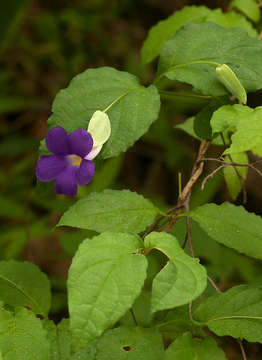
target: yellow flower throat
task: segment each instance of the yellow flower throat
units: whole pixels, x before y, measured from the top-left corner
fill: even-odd
[[[71,165],[74,166],[79,166],[81,164],[82,160],[82,158],[80,156],[76,155],[68,155],[67,158],[68,158]]]

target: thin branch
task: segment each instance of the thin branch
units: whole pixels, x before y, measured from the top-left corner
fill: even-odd
[[[178,201],[179,204],[184,203],[186,199],[189,195],[194,185],[202,173],[203,171],[204,163],[202,160],[210,144],[210,142],[206,140],[203,140],[200,145],[198,155],[196,160],[193,166],[192,173],[190,178],[180,195]]]
[[[244,349],[242,341],[239,339],[237,339],[238,343],[240,347],[243,360],[247,360],[247,356],[245,352],[245,349]]]
[[[201,190],[203,190],[207,181],[208,180],[213,177],[216,173],[227,166],[225,163],[224,165],[222,165],[216,168],[216,169],[206,176],[202,182],[201,186]]]
[[[227,161],[215,158],[204,158],[203,161],[213,161],[218,162],[225,165],[230,166],[247,167],[248,167],[257,172],[258,175],[262,177],[262,172],[254,166],[256,164],[260,162],[262,162],[262,160],[257,161],[251,164],[247,164],[232,162],[227,162]]]
[[[216,292],[220,293],[221,291],[217,286],[210,276],[207,275],[207,278],[210,283],[216,291]]]
[[[130,308],[130,312],[134,321],[135,325],[138,326],[138,325],[134,312],[132,308]]]

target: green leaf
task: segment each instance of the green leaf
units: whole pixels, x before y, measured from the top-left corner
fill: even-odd
[[[189,316],[189,308],[188,304],[175,308],[166,312],[161,312],[160,315],[164,314],[163,318],[159,319],[155,326],[161,333],[165,339],[174,339],[186,332],[186,331],[190,331],[193,335],[202,335],[202,329],[194,323],[193,324]]]
[[[243,166],[243,167],[238,166],[232,167],[234,166],[228,166],[223,169],[223,170],[226,183],[230,194],[233,200],[234,199],[235,200],[241,191],[242,188],[247,176],[248,171],[248,167]],[[247,153],[236,153],[231,156],[230,160],[228,156],[225,157],[225,161],[230,162],[234,161],[232,162],[243,164],[248,164],[248,158],[246,154]]]
[[[12,260],[8,261],[0,261],[0,300],[6,304],[13,307],[20,306],[28,306],[36,313],[46,316],[50,308],[51,300],[50,284],[46,275],[40,271],[40,269],[34,264],[27,262],[20,262]]]
[[[194,126],[195,117],[191,117],[187,119],[182,123],[180,124],[175,126],[175,128],[181,129],[189,135],[198,140],[201,140],[201,138],[197,135],[195,131]]]
[[[229,277],[237,272],[244,281],[253,281],[261,271],[259,265],[251,259],[233,250],[218,243],[211,237],[191,218],[191,230],[193,241],[195,256],[200,258],[201,262],[204,263],[208,274],[213,278],[221,282],[227,282]],[[179,241],[181,245],[183,244],[187,231],[185,218],[181,218],[172,230],[172,234],[174,234]],[[188,244],[185,249],[189,254]]]
[[[192,85],[196,91],[209,95],[218,96],[228,94],[227,90],[219,81],[216,76],[215,68],[222,64],[228,64],[244,87],[248,91],[255,91],[261,88],[262,80],[262,65],[259,59],[262,57],[262,42],[258,39],[250,38],[244,30],[240,28],[234,28],[230,29],[221,27],[210,22],[199,24],[191,23],[186,25],[177,32],[174,38],[166,42],[162,50],[159,61],[157,82],[164,76],[171,80],[176,80],[188,83]]]
[[[168,348],[165,353],[164,360],[171,360],[175,359],[184,360],[194,360],[198,359],[205,360],[225,360],[227,359],[222,349],[217,346],[216,342],[213,338],[209,337],[202,340],[197,339],[193,339],[191,334],[188,332],[182,335],[175,340]]]
[[[235,338],[243,338],[251,342],[258,342],[262,343],[262,287],[250,287],[246,285],[241,285],[232,288],[224,293],[220,293],[210,297],[198,307],[194,314],[194,319],[203,323],[219,336],[229,335]]]
[[[258,22],[260,18],[260,11],[259,4],[255,3],[257,2],[253,0],[233,0],[230,5],[231,8],[235,8],[239,10],[244,14],[250,19],[255,22]]]
[[[254,258],[262,259],[262,243],[261,239],[262,227],[262,218],[252,213],[247,212],[242,206],[237,206],[226,202],[220,205],[212,204],[206,204],[197,208],[189,213],[189,216],[193,218],[211,238],[222,244]]]
[[[253,113],[253,109],[252,109],[247,106],[236,104],[234,105],[226,105],[222,106],[214,112],[210,121],[211,126],[213,135],[224,132],[224,131],[228,130],[232,132],[236,130],[238,123],[240,119],[246,119],[246,118],[250,119],[250,117]]]
[[[56,326],[53,321],[49,320],[44,320],[43,325],[47,332],[47,337],[49,341],[50,345],[50,356],[47,360],[71,360],[71,335],[69,327],[69,319],[64,319]]]
[[[159,55],[163,46],[166,41],[173,37],[179,28],[189,22],[194,21],[196,22],[205,21],[206,16],[208,15],[210,11],[207,7],[201,6],[186,6],[181,10],[176,12],[166,19],[161,21],[156,25],[151,28],[147,37],[144,43],[141,51],[142,55],[142,62],[145,64],[152,61],[156,57]]]
[[[116,321],[120,319],[131,306],[141,291],[146,275],[147,265],[147,261],[145,257],[139,253],[143,246],[141,240],[135,235],[120,233],[113,233],[107,232],[91,239],[85,240],[80,246],[74,258],[69,271],[68,288],[70,321],[75,344],[83,345],[94,338],[99,337],[106,328],[113,325]]]
[[[134,192],[127,190],[111,190],[107,189],[100,193],[92,193],[86,197],[78,201],[63,215],[58,224],[58,226],[63,226],[63,225],[87,229],[99,232],[110,231],[115,231],[137,233],[142,231],[153,222],[159,211],[151,202]]]
[[[218,109],[221,108],[222,105],[226,104],[231,103],[230,99],[227,97],[219,97],[221,98],[216,98],[210,101],[208,105],[206,106],[195,116],[194,121],[194,130],[197,135],[202,139],[212,139],[212,130],[210,125],[210,121],[214,112]]]
[[[135,328],[119,327],[105,332],[105,333],[98,342],[96,360],[123,360],[127,359],[134,360],[158,360],[163,359],[164,353],[162,338],[156,329],[148,328],[149,329],[137,327]]]
[[[152,322],[152,315],[150,311],[151,295],[150,293],[144,290],[143,289],[141,293],[139,296],[134,302],[132,306],[132,311],[135,317],[137,324],[144,327],[148,327]],[[119,320],[119,324],[121,325],[128,326],[132,326],[136,325],[134,321],[134,317],[129,309],[126,314]],[[149,271],[149,265],[148,267],[148,273]]]
[[[164,253],[169,259],[169,260],[165,267],[158,273],[153,282],[151,308],[153,313],[160,310],[168,309],[186,304],[198,297],[204,290],[206,286],[206,273],[205,268],[200,265],[198,259],[194,259],[184,253],[179,244],[174,236],[161,232],[163,233],[151,232],[145,239],[145,247],[149,249],[155,248]]]
[[[250,36],[257,37],[257,32],[247,20],[241,15],[234,12],[223,13],[220,9],[212,10],[204,6],[187,6],[176,12],[166,19],[161,21],[150,29],[148,36],[145,41],[142,48],[142,62],[145,64],[152,61],[156,57],[159,55],[165,42],[170,39],[173,38],[177,31],[184,25],[190,22],[196,22],[201,23],[207,21],[211,21],[219,25],[230,28],[233,27],[242,27],[248,32]]]
[[[250,150],[261,147],[262,145],[262,106],[253,109],[249,108],[245,110],[246,116],[243,116],[243,110],[240,117],[235,117],[234,120],[236,124],[236,129],[235,133],[231,136],[232,143],[230,147],[226,150],[225,150],[224,154],[232,154]],[[236,111],[235,116],[238,112],[240,111]]]
[[[111,136],[104,146],[101,152],[103,158],[107,158],[115,156],[124,151],[143,135],[157,118],[160,107],[160,102],[159,95],[156,88],[152,85],[146,88],[141,85],[136,77],[126,72],[119,71],[108,67],[104,67],[96,69],[89,69],[74,78],[66,89],[60,91],[56,97],[52,109],[53,113],[48,123],[53,126],[58,125],[63,126],[67,132],[71,132],[77,129],[82,128],[87,129],[90,120],[94,112],[98,110],[103,111],[107,109],[106,113],[109,117],[111,126]]]
[[[0,311],[0,347],[2,354],[3,360],[45,360],[49,359],[49,344],[46,337],[46,332],[43,328],[40,319],[36,318],[33,313],[23,308],[17,308],[14,315],[10,312],[7,311],[2,308]]]
[[[230,11],[225,13],[220,9],[214,9],[209,15],[206,19],[206,21],[210,21],[215,23],[218,25],[229,28],[238,27],[240,27],[246,30],[246,31],[250,37],[258,37],[258,32],[246,18],[240,14],[235,12],[236,11]]]

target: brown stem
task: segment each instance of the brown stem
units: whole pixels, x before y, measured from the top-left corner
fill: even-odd
[[[202,160],[210,144],[210,142],[206,140],[203,140],[200,144],[198,154],[193,166],[190,178],[179,196],[177,206],[183,206],[176,211],[176,215],[180,214],[181,213],[183,208],[189,207],[190,198],[192,189],[196,182],[199,178],[203,171],[204,166],[204,162]],[[175,224],[177,219],[174,216],[163,231],[165,232],[169,232]]]
[[[130,312],[134,321],[135,325],[138,326],[138,325],[134,312],[132,308],[130,308]]]
[[[203,190],[207,181],[208,180],[214,176],[218,171],[226,167],[228,165],[223,164],[225,165],[222,165],[218,167],[204,178],[203,182],[202,180],[201,189]]]

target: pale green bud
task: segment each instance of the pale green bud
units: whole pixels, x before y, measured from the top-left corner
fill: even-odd
[[[89,125],[87,130],[91,135],[93,139],[93,147],[96,147],[101,146],[107,141],[110,136],[111,132],[111,126],[110,121],[108,116],[105,112],[101,111],[97,110],[99,111],[95,111],[90,120]]]
[[[225,87],[228,91],[240,101],[244,104],[246,104],[247,100],[247,95],[245,89],[233,71],[228,65],[224,64],[221,65],[217,67],[216,68],[216,74],[218,79]]]

